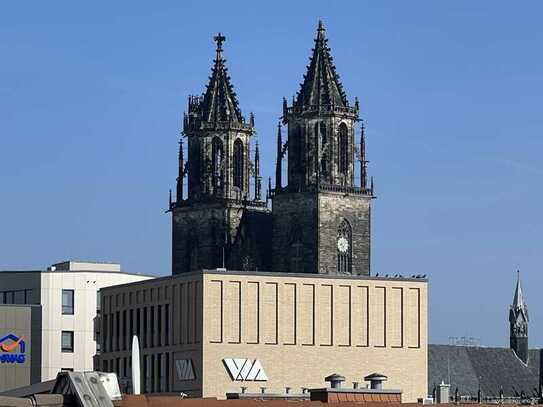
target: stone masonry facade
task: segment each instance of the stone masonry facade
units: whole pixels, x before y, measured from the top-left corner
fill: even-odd
[[[253,140],[255,133],[254,114],[247,119],[243,116],[227,70],[223,52],[225,37],[220,34],[216,36],[216,55],[208,85],[202,96],[190,96],[184,119],[179,154],[179,168],[175,200],[170,196],[170,211],[172,215],[172,273],[177,274],[205,268],[219,268],[282,272],[355,275],[370,275],[370,233],[371,201],[374,197],[373,180],[368,181],[364,128],[360,118],[358,99],[350,104],[337,74],[323,24],[319,22],[314,46],[303,82],[291,104],[284,99],[281,121],[278,125],[275,186],[270,180],[263,200],[259,147]],[[283,143],[282,126],[286,127],[287,138]],[[283,182],[283,164],[288,178]],[[186,161],[184,144],[188,144]]]

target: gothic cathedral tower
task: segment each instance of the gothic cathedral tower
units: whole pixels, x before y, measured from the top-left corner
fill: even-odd
[[[240,110],[238,101],[229,77],[223,56],[223,43],[226,38],[219,33],[214,38],[217,44],[215,60],[206,90],[202,96],[189,96],[188,111],[184,116],[182,137],[180,145],[176,201],[169,204],[172,215],[172,273],[176,274],[204,268],[228,267],[233,269],[260,268],[269,268],[269,255],[260,247],[254,247],[260,241],[253,239],[252,230],[262,226],[270,216],[265,204],[260,198],[261,192],[258,145],[255,150],[254,161],[250,159],[250,140],[255,133],[253,114],[247,122]],[[183,138],[188,139],[188,162],[184,161]],[[254,185],[254,192],[251,198],[251,177]],[[188,181],[185,195],[185,177]]]
[[[522,360],[526,365],[528,362],[528,309],[526,304],[525,304],[521,287],[520,276],[520,272],[517,275],[517,283],[515,291],[513,303],[510,308],[509,316],[510,330],[510,348],[514,351],[518,358]]]
[[[373,197],[373,181],[368,187],[365,153],[364,129],[362,125],[360,147],[356,148],[355,126],[359,119],[359,107],[357,99],[351,107],[343,90],[328,47],[323,23],[319,22],[314,49],[300,90],[290,107],[284,99],[282,122],[288,128],[288,141],[283,145],[280,125],[278,131],[276,175],[276,184],[272,195],[273,209],[273,270],[306,273],[370,275],[370,204]],[[282,173],[283,157],[288,150],[288,183],[282,186]],[[360,161],[360,184],[355,186],[355,160]]]

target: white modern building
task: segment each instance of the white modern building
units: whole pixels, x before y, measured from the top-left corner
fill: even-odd
[[[33,355],[41,354],[40,381],[54,379],[59,371],[66,370],[82,371],[93,370],[93,357],[97,352],[100,341],[95,335],[94,323],[100,303],[99,292],[100,288],[146,280],[154,277],[150,276],[122,272],[119,264],[91,262],[67,261],[49,266],[47,270],[25,271],[0,271],[0,304],[30,304],[41,305],[41,341],[33,342],[42,349],[31,349]],[[21,383],[22,386],[31,383]]]

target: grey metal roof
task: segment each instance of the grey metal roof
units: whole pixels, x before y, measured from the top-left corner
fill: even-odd
[[[19,397],[27,397],[35,394],[50,393],[57,379],[47,381],[41,382],[30,385],[17,388],[6,391],[0,394],[0,396]]]
[[[483,396],[499,397],[500,388],[503,389],[504,397],[518,397],[523,393],[528,397],[536,394],[540,386],[541,361],[541,349],[530,349],[528,364],[524,364],[510,348],[439,345],[428,345],[428,391],[430,395],[434,387],[442,382],[451,384],[451,394],[453,394],[458,386],[460,395],[467,395],[476,396],[480,386]]]

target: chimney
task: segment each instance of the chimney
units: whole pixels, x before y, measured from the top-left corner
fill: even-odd
[[[375,402],[388,402],[401,403],[402,390],[398,389],[382,389],[382,382],[388,379],[383,374],[373,373],[363,379],[371,382],[371,388],[367,388],[361,387],[359,382],[352,382],[353,388],[345,388],[341,386],[345,379],[344,377],[336,373],[325,378],[325,381],[331,383],[331,387],[310,389],[310,401],[319,401],[325,403],[340,403],[347,400],[358,403]]]
[[[342,387],[342,382],[344,382],[346,378],[336,373],[335,373],[331,375],[326,377],[324,381],[332,383],[331,384],[331,388],[336,389],[338,389]]]
[[[442,381],[438,386],[437,395],[437,402],[438,404],[445,403],[449,403],[450,384],[446,384]]]
[[[384,375],[379,373],[372,373],[364,378],[365,381],[369,381],[370,383],[370,389],[379,390],[383,389],[382,388],[382,382],[386,381],[388,377]]]

